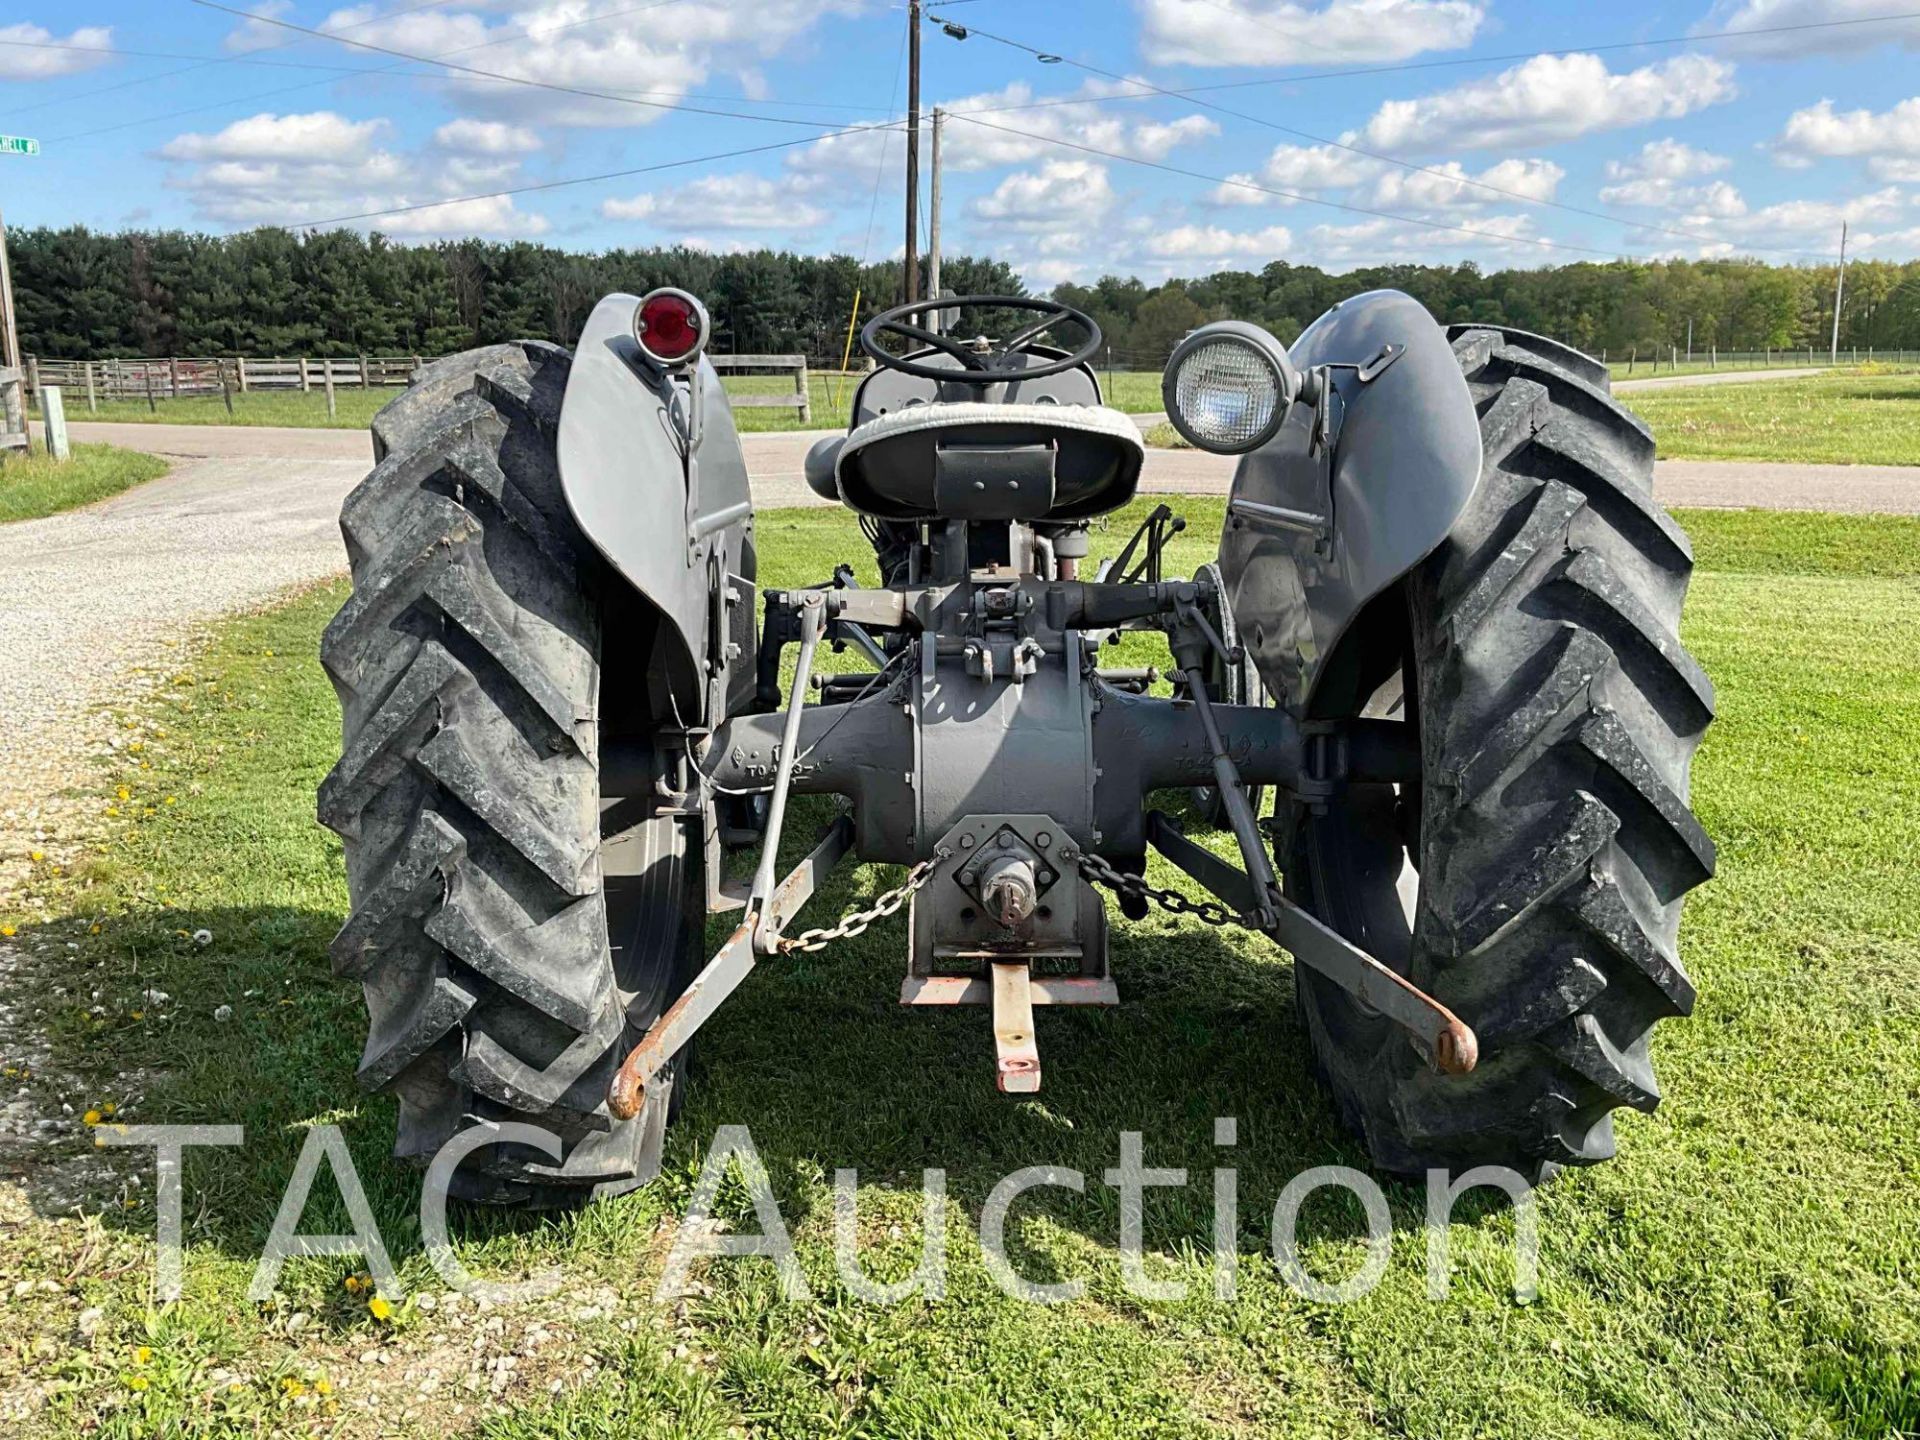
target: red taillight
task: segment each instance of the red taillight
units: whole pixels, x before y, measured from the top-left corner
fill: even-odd
[[[662,289],[643,297],[635,321],[635,336],[644,351],[653,358],[666,363],[679,363],[698,353],[706,338],[706,316],[698,301],[680,290]]]

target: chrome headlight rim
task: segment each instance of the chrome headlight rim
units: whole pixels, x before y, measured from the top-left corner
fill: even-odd
[[[1238,455],[1256,450],[1270,442],[1281,428],[1300,388],[1299,372],[1278,342],[1261,327],[1238,321],[1221,321],[1193,330],[1175,347],[1163,374],[1162,392],[1163,406],[1176,431],[1193,446],[1213,453]],[[1178,391],[1182,371],[1202,350],[1212,346],[1231,346],[1246,351],[1272,378],[1274,403],[1264,423],[1241,440],[1223,440],[1200,429],[1180,405]]]

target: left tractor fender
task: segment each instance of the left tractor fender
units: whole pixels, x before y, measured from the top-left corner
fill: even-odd
[[[1482,456],[1479,424],[1468,387],[1443,331],[1421,304],[1401,292],[1381,289],[1339,303],[1303,332],[1288,353],[1303,375],[1323,365],[1327,393],[1316,406],[1297,402],[1273,439],[1240,460],[1232,486],[1218,561],[1236,625],[1269,693],[1297,713],[1307,713],[1329,657],[1366,604],[1409,571],[1444,541],[1479,485]],[[1378,369],[1388,347],[1403,347]]]
[[[679,381],[644,358],[634,337],[635,295],[613,294],[598,302],[578,340],[560,415],[557,453],[565,499],[580,530],[620,577],[664,618],[652,660],[662,668],[686,722],[719,717],[729,687],[715,678],[751,671],[755,562],[749,477],[728,401],[715,369],[704,357]],[[697,409],[699,422],[689,446],[689,409]],[[688,387],[699,387],[699,405],[690,408]]]

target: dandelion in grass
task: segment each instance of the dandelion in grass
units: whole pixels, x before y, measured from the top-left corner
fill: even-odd
[[[368,1302],[368,1309],[375,1319],[384,1322],[390,1321],[394,1312],[392,1304],[384,1297],[376,1294]]]

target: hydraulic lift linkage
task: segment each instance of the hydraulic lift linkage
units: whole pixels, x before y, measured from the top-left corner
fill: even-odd
[[[1211,595],[1204,581],[1117,585],[1056,582],[1048,599],[1077,623],[1093,626],[1158,614],[1211,756],[1213,776],[1245,869],[1237,868],[1189,839],[1159,810],[1146,816],[1146,841],[1222,903],[1213,923],[1235,923],[1267,935],[1306,965],[1398,1025],[1439,1070],[1460,1075],[1475,1067],[1479,1046],[1472,1030],[1443,1005],[1287,898],[1281,890],[1240,772],[1207,693],[1205,662],[1210,651],[1234,666],[1242,656],[1225,644],[1203,611]],[[803,711],[818,644],[831,633],[881,661],[885,654],[868,629],[913,627],[915,607],[897,591],[863,591],[843,583],[840,588],[769,594],[769,629],[778,605],[788,634],[799,640],[798,663],[779,731],[760,855],[739,926],[670,1008],[657,1019],[618,1070],[607,1097],[612,1115],[623,1120],[638,1113],[653,1079],[755,967],[759,957],[823,944],[895,911],[953,856],[937,852],[911,867],[906,882],[826,931],[811,931],[799,942],[785,936],[786,927],[855,844],[854,817],[838,816],[809,854],[777,884],[773,874],[799,762],[820,747],[840,716],[807,736]],[[1254,777],[1282,785],[1310,803],[1321,803],[1342,782],[1418,783],[1419,757],[1404,724],[1361,719],[1307,735],[1280,711],[1263,711],[1262,721],[1277,734],[1292,732],[1295,774]],[[1002,1089],[1031,1091],[1040,1083],[1031,1009],[1036,986],[1023,962],[992,965],[990,986]],[[1079,865],[1084,876],[1139,899],[1166,899],[1142,880],[1068,844],[1058,850],[1060,861]],[[871,688],[912,645],[884,660]],[[816,788],[836,789],[830,778],[815,776]],[[701,785],[715,786],[715,775],[700,773]]]

